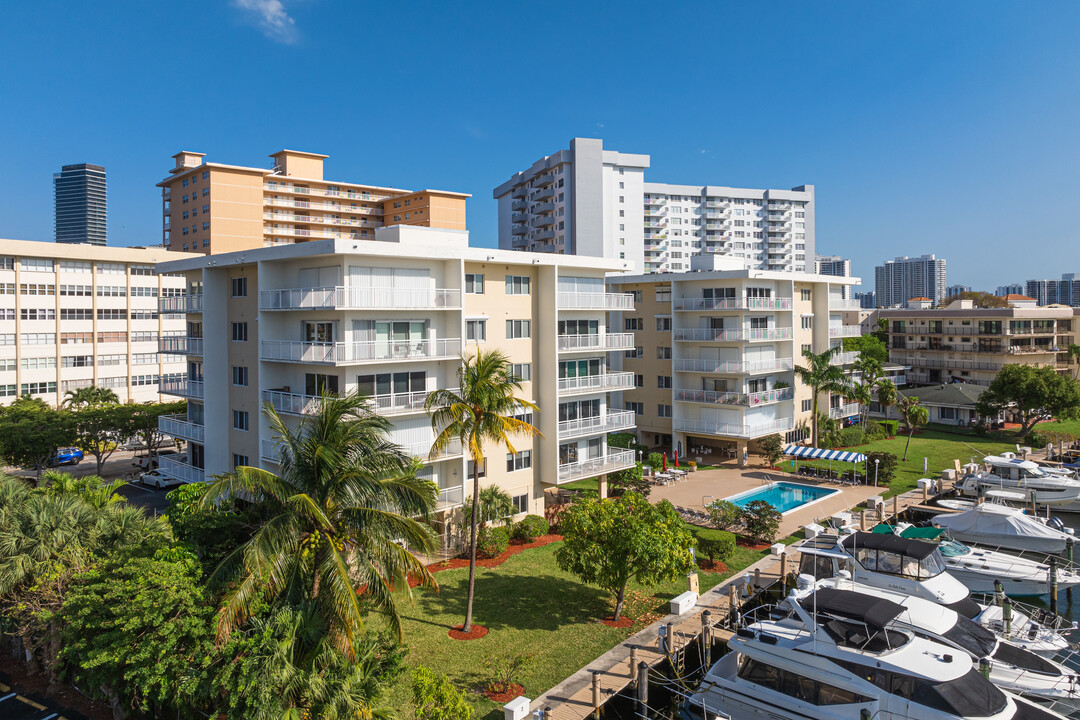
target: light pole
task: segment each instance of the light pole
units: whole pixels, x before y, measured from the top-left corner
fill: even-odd
[[[880,460],[879,458],[875,458],[875,479],[874,486],[877,487],[878,483],[878,471]]]

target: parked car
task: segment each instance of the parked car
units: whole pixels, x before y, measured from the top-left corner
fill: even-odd
[[[83,451],[78,448],[70,447],[68,448],[60,448],[54,456],[49,461],[49,466],[68,465],[77,465],[83,459],[84,455]]]
[[[165,456],[170,456],[177,455],[179,451],[172,449],[164,449],[158,451],[152,460],[149,455],[142,455],[134,457],[133,464],[144,470],[155,470],[158,466],[158,458]]]
[[[140,475],[140,482],[145,485],[160,489],[182,484],[181,480],[163,475],[159,470],[151,470]]]

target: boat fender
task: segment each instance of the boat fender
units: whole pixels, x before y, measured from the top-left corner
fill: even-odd
[[[736,631],[737,636],[743,638],[754,639],[755,635],[754,631],[746,628],[742,628]]]
[[[942,660],[947,663],[951,663],[953,660],[953,656],[950,654],[945,654],[942,656]]]

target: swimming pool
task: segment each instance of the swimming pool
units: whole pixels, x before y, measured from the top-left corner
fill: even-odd
[[[839,493],[839,489],[817,487],[782,481],[724,498],[740,507],[756,500],[762,500],[772,505],[783,514],[790,512],[820,501],[832,495]]]

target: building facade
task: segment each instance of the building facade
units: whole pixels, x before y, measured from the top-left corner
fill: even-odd
[[[1080,305],[1080,280],[1076,279],[1075,273],[1062,274],[1061,280],[1030,280],[1026,282],[1020,292],[1035,299],[1040,306],[1058,304],[1076,307]]]
[[[1012,294],[1024,294],[1026,288],[1022,282],[1013,284],[998,286],[994,292],[995,295],[1004,297],[1004,296]]]
[[[916,258],[898,257],[875,268],[875,298],[877,306],[884,308],[902,306],[911,298],[924,296],[929,298],[935,306],[946,300],[946,259],[937,259],[933,254]]]
[[[971,301],[960,300],[942,309],[919,308],[881,310],[879,316],[888,321],[890,361],[911,367],[906,373],[908,383],[915,385],[935,385],[954,382],[988,385],[1005,364],[1022,364],[1048,365],[1064,373],[1070,372],[1067,350],[1070,343],[1075,342],[1074,311],[1070,308],[974,308]]]
[[[859,304],[862,309],[872,310],[877,307],[875,291],[867,291],[869,292],[858,293],[854,293],[854,298]]]
[[[181,152],[173,156],[175,163],[168,177],[161,182],[163,205],[163,246],[174,251],[209,254],[250,250],[267,246],[300,243],[318,239],[373,240],[375,228],[391,225],[411,225],[461,230],[466,228],[466,194],[434,190],[411,191],[323,179],[323,163],[327,155],[288,150],[274,152],[270,169],[205,162],[203,153]]]
[[[572,138],[569,148],[539,159],[527,170],[517,173],[492,191],[498,203],[499,247],[505,249],[604,257],[628,261],[628,269],[637,272],[689,271],[692,257],[713,253],[741,259],[746,266],[769,270],[813,271],[814,243],[813,185],[786,190],[757,190],[721,186],[675,185],[645,181],[645,171],[650,167],[650,156],[605,150],[601,139]]]
[[[104,167],[91,164],[63,165],[61,172],[54,175],[54,219],[55,239],[56,243],[89,244],[103,246],[107,243],[107,191],[106,172]]]
[[[948,298],[956,297],[962,293],[971,292],[972,288],[971,286],[961,285],[951,285],[947,287],[945,297]]]
[[[622,369],[633,374],[635,387],[622,393],[623,407],[636,413],[640,441],[649,446],[669,448],[689,458],[735,454],[742,460],[763,436],[779,434],[790,442],[807,437],[813,402],[812,392],[795,376],[794,365],[803,365],[803,349],[818,353],[841,344],[843,338],[861,335],[859,325],[843,325],[842,316],[850,301],[843,300],[842,288],[858,282],[857,278],[758,271],[741,269],[609,277],[609,286],[616,292],[633,294],[634,309],[620,312],[621,330],[634,334],[634,346],[621,356]],[[858,415],[858,405],[838,396],[819,396],[819,410],[839,419]],[[853,362],[858,353],[839,353],[833,361],[841,365]]]
[[[599,258],[569,258],[468,247],[466,232],[398,226],[376,230],[375,241],[328,240],[165,263],[161,270],[187,275],[188,335],[162,341],[161,351],[186,357],[187,375],[172,391],[189,400],[188,418],[162,429],[191,443],[187,463],[163,459],[163,471],[187,481],[200,481],[243,464],[276,470],[279,450],[262,409],[267,403],[292,425],[318,408],[322,391],[342,394],[357,391],[369,397],[372,408],[393,421],[392,440],[426,462],[425,475],[438,484],[443,519],[470,494],[471,464],[456,444],[434,461],[427,461],[434,434],[423,403],[430,390],[455,387],[461,355],[496,348],[506,352],[523,384],[521,395],[541,408],[528,418],[544,436],[515,441],[516,456],[501,447],[488,447],[481,484],[497,485],[513,496],[518,512],[543,513],[545,490],[570,481],[601,476],[634,466],[633,452],[607,448],[607,433],[634,430],[634,414],[609,406],[608,393],[629,386],[633,377],[611,370],[610,355],[632,346],[632,335],[608,330],[607,310],[632,308],[630,295],[607,294],[603,278],[614,264]]]
[[[159,385],[184,372],[182,360],[157,355],[159,339],[184,333],[183,315],[159,312],[159,302],[171,302],[184,293],[184,278],[156,274],[155,264],[178,256],[159,248],[109,248],[0,239],[0,403],[9,404],[19,395],[37,396],[51,405],[61,405],[67,391],[93,385],[114,390],[121,402],[159,401]]]
[[[826,275],[838,277],[852,277],[851,265],[851,261],[840,256],[828,256],[816,255],[814,265],[814,273],[822,275]],[[849,299],[852,288],[845,286],[843,287],[844,299]]]

